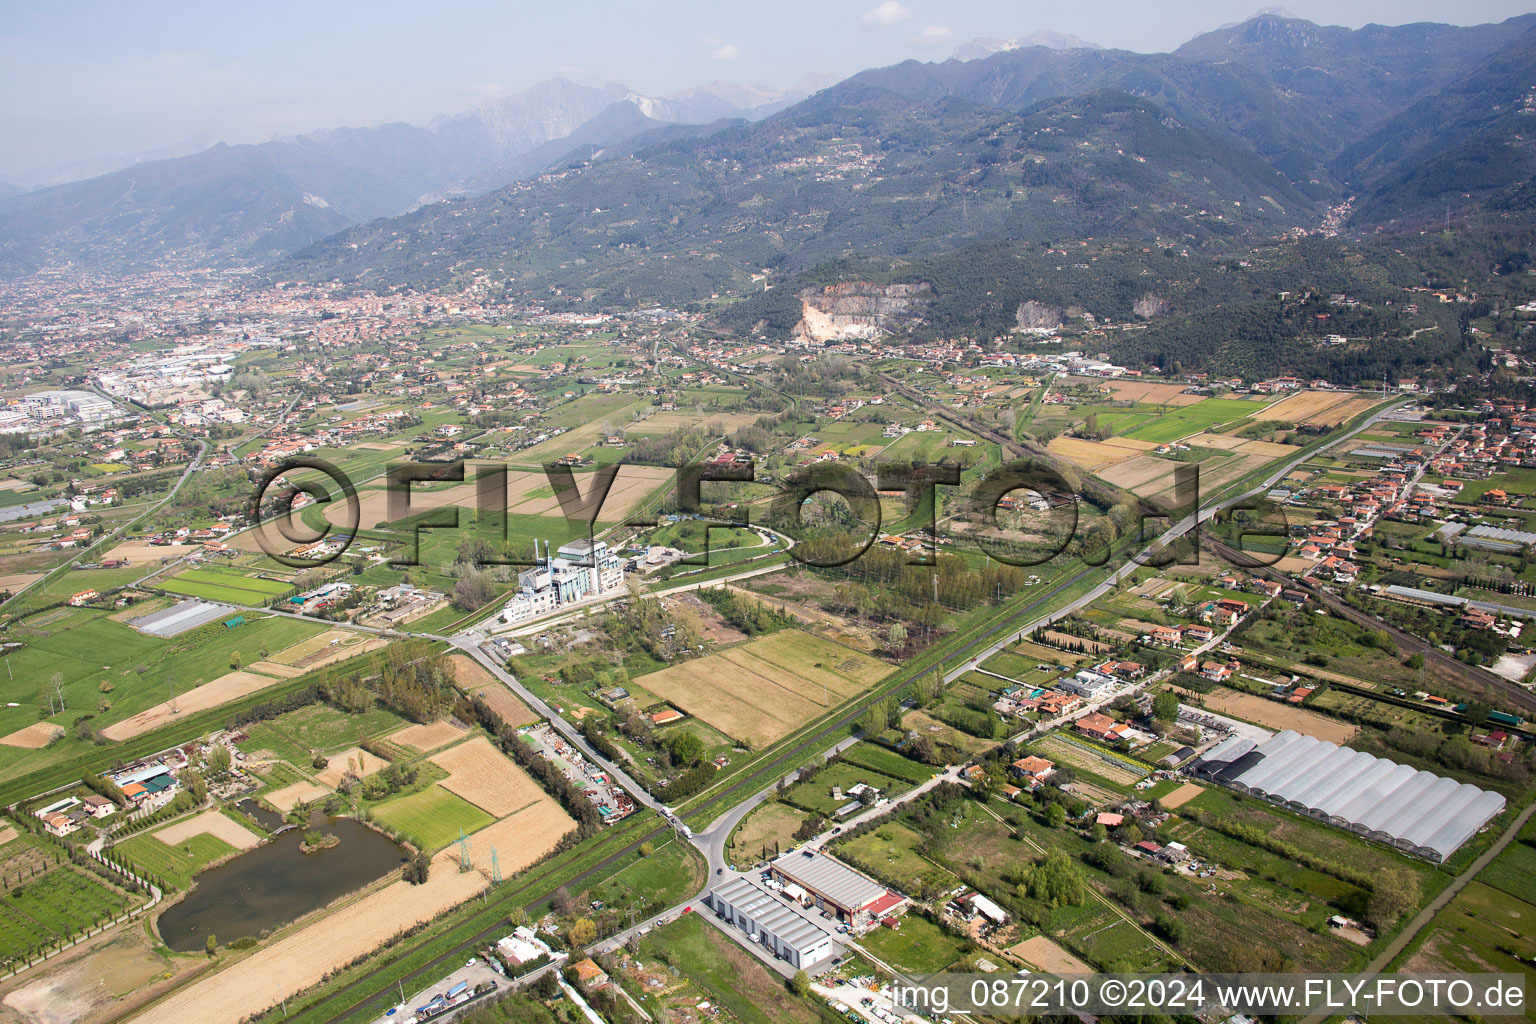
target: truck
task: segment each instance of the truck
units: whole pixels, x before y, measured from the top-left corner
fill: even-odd
[[[468,981],[461,981],[446,992],[445,996],[448,1001],[451,1001],[468,989],[469,985]]]

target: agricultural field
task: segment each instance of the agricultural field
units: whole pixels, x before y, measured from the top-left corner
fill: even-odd
[[[1196,404],[1175,408],[1153,420],[1125,433],[1129,438],[1163,444],[1224,424],[1263,412],[1265,418],[1271,418],[1263,403],[1239,399],[1210,398]]]
[[[110,740],[119,741],[135,737],[172,723],[180,718],[214,708],[283,682],[279,677],[238,670],[226,673],[206,683],[191,688],[130,717],[106,727],[101,734]]]
[[[436,784],[417,793],[384,802],[373,808],[372,819],[407,836],[420,848],[431,851],[443,849],[463,835],[468,835],[491,824],[494,817]]]
[[[762,860],[771,858],[777,852],[788,849],[795,844],[794,833],[809,816],[798,809],[782,802],[768,802],[752,811],[743,821],[731,838],[730,859],[738,869],[745,869]]]
[[[355,745],[364,738],[385,736],[408,724],[404,719],[386,708],[375,708],[359,713],[344,713],[322,703],[299,708],[267,720],[249,725],[244,730],[249,738],[239,745],[249,758],[260,760],[283,760],[293,764],[307,766],[315,753],[324,753]]]
[[[1035,744],[1040,754],[1054,761],[1070,765],[1074,768],[1119,787],[1131,786],[1149,773],[1149,769],[1138,767],[1128,758],[1115,756],[1071,739],[1065,734],[1057,733],[1049,736]]]
[[[8,884],[0,900],[0,965],[91,925],[97,921],[122,913],[142,901],[104,882],[100,878],[66,863],[17,884]]]
[[[1255,723],[1275,731],[1290,729],[1338,744],[1347,744],[1359,731],[1358,727],[1343,720],[1253,694],[1240,692],[1218,686],[1201,698],[1204,707],[1219,713]]]
[[[492,877],[491,863],[493,851],[504,876],[534,864],[556,847],[562,838],[576,828],[576,823],[552,798],[545,796],[538,801],[528,804],[512,814],[470,835],[472,861],[475,868],[488,880]],[[438,860],[455,860],[458,847],[451,846],[438,855]]]
[[[447,721],[438,721],[428,724],[412,724],[388,734],[384,738],[385,742],[420,752],[432,751],[466,737],[466,731],[453,722]]]
[[[731,736],[760,750],[843,702],[859,694],[889,673],[889,666],[857,651],[792,628],[698,659],[692,660],[634,679],[638,686]]]
[[[272,599],[293,593],[297,589],[292,582],[264,578],[221,567],[210,567],[184,570],[168,578],[157,581],[154,585],[171,593],[218,602],[239,605],[265,605]]]
[[[1381,398],[1336,392],[1301,391],[1293,394],[1270,406],[1264,413],[1263,419],[1311,426],[1338,426],[1381,402]]]
[[[90,726],[101,731],[166,702],[171,689],[199,706],[229,699],[245,686],[223,686],[193,698],[202,685],[229,674],[236,654],[244,662],[256,661],[264,650],[278,650],[320,631],[321,627],[291,619],[252,616],[242,625],[231,630],[216,622],[167,640],[143,634],[95,609],[60,609],[29,617],[11,631],[11,639],[26,645],[7,655],[11,676],[0,680],[0,736],[47,718],[47,685],[57,673],[67,709],[48,721],[69,730],[82,714],[91,714]],[[0,781],[86,751],[92,743],[71,733],[45,750],[26,750],[0,744]],[[242,682],[254,687],[284,680],[264,676]]]
[[[477,735],[472,738],[431,756],[430,761],[449,773],[439,784],[442,788],[460,797],[498,819],[546,797],[543,790],[505,755],[495,748],[485,736]]]
[[[116,845],[117,852],[133,864],[151,875],[164,879],[172,885],[184,889],[190,885],[193,876],[210,864],[239,852],[237,848],[218,836],[206,831],[201,832],[169,842],[153,833],[135,835]]]

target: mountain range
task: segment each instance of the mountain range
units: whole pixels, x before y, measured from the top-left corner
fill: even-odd
[[[513,182],[584,146],[606,145],[670,123],[706,123],[725,118],[757,119],[782,108],[805,94],[716,82],[665,98],[643,96],[618,83],[595,88],[558,78],[426,126],[392,123],[366,128],[344,128],[246,145],[217,144],[186,156],[142,162],[86,180],[0,196],[0,272],[25,273],[43,265],[65,261],[104,267],[129,267],[171,257],[265,261],[355,223],[405,212],[424,202],[487,191]]]
[[[912,259],[1005,239],[1037,243],[1080,237],[1114,237],[1224,252],[1338,223],[1353,231],[1413,231],[1451,219],[1468,225],[1530,207],[1536,161],[1528,137],[1536,123],[1536,14],[1474,27],[1421,24],[1346,30],[1269,12],[1197,37],[1169,54],[1138,54],[1060,37],[976,41],[951,60],[869,69],[808,97],[716,83],[660,100],[617,85],[594,88],[557,80],[434,125],[347,129],[249,146],[228,146],[0,200],[0,272],[21,273],[52,263],[123,268],[169,257],[265,262],[277,278],[340,278],[373,286],[433,286],[476,278],[512,293],[684,301],[753,288],[846,257]]]

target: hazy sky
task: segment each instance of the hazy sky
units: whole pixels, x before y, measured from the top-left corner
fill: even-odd
[[[10,3],[0,24],[0,179],[19,179],[37,168],[174,147],[193,139],[244,142],[327,127],[397,120],[422,123],[556,75],[594,84],[614,80],[655,96],[715,79],[788,87],[812,72],[836,77],[909,58],[944,59],[957,45],[979,36],[1011,37],[1049,28],[1105,45],[1146,52],[1173,49],[1197,33],[1250,16],[1263,0],[1083,0],[1073,5],[1020,0],[779,0],[768,3],[680,0],[649,4],[576,0],[540,4],[458,0],[423,3],[264,0],[250,5],[197,1]],[[1289,0],[1287,9],[1322,24],[1496,21],[1531,10],[1533,0]]]

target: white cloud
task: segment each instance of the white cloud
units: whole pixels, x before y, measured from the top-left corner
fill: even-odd
[[[712,60],[721,62],[732,61],[738,58],[739,54],[739,50],[735,45],[729,44],[723,44],[715,47],[710,54]]]
[[[887,0],[868,11],[863,17],[864,24],[870,26],[889,27],[912,16],[912,10],[898,0]]]
[[[941,45],[949,41],[953,37],[953,32],[948,26],[936,25],[929,25],[924,28],[917,38],[917,42],[926,45]]]

